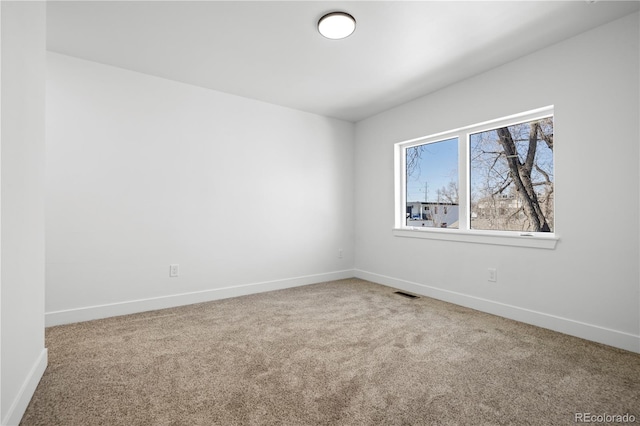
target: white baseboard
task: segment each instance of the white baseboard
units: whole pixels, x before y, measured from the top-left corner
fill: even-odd
[[[51,326],[97,319],[204,302],[324,282],[355,277],[478,310],[511,319],[634,352],[640,353],[640,336],[540,312],[417,283],[361,270],[356,269],[243,285],[124,302],[51,312],[45,313],[45,326]]]
[[[45,347],[30,371],[19,392],[16,398],[8,410],[6,415],[2,420],[2,426],[18,426],[37,387],[47,367],[48,353]]]
[[[640,353],[640,336],[544,313],[451,291],[361,270],[355,268],[354,273],[355,277],[376,283],[381,284],[474,309],[570,335],[638,353]]]
[[[335,280],[350,278],[354,277],[354,270],[348,270],[263,282],[214,289],[145,299],[126,301],[118,303],[91,306],[45,313],[45,327],[84,321],[174,307],[246,295],[263,292],[283,289]]]

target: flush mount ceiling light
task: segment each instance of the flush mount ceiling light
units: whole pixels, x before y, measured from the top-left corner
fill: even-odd
[[[323,16],[318,22],[318,30],[320,34],[327,38],[336,40],[346,38],[354,32],[356,25],[356,21],[350,14],[343,12],[332,12]]]

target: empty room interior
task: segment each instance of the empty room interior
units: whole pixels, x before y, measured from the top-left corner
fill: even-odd
[[[514,424],[636,423],[640,415],[640,1],[462,1],[255,1],[0,1],[1,58],[0,233],[0,421],[2,425]]]

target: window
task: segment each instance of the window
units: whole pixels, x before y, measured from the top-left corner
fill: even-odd
[[[457,228],[458,216],[449,215],[447,210],[439,211],[438,207],[445,204],[458,205],[458,148],[459,142],[457,138],[447,139],[407,146],[404,151],[405,165],[405,196],[407,208],[422,206],[424,211],[433,213],[421,217],[407,216],[405,224],[410,227],[420,227],[437,228],[446,227]]]
[[[396,235],[426,238],[447,239],[459,239],[458,235],[496,237],[510,245],[536,246],[536,244],[518,243],[521,239],[553,240],[553,244],[540,244],[546,248],[555,248],[554,200],[555,196],[553,106],[430,136],[396,144],[396,213]],[[480,242],[490,241],[481,237]],[[467,237],[460,240],[468,241]]]
[[[532,232],[552,232],[554,223],[553,217],[554,193],[553,158],[553,117],[543,118],[469,134],[469,169],[471,209],[470,229],[525,231]]]

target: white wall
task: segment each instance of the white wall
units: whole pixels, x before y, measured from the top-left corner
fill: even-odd
[[[377,205],[356,218],[356,267],[358,276],[620,347],[640,352],[639,225],[639,42],[638,17],[636,13],[437,92],[358,123],[356,129],[356,205]],[[555,250],[546,250],[394,237],[393,148],[394,143],[517,113],[555,104],[556,231],[561,238]],[[603,203],[616,210],[593,216],[589,206]],[[487,283],[488,267],[498,268],[498,283]]]
[[[352,124],[51,53],[48,57],[46,218],[47,240],[47,324],[54,324],[243,294],[349,276],[354,263],[358,276],[624,348],[640,351],[639,225],[640,199],[638,104],[638,14],[632,15],[356,124],[354,160]],[[556,229],[561,239],[555,251],[393,237],[393,143],[520,112],[555,104],[556,129]],[[605,199],[618,210],[610,217],[585,214],[591,202]],[[356,216],[354,245],[354,205],[373,205],[377,206]],[[486,282],[488,267],[498,268],[498,284]],[[180,263],[181,277],[168,278],[170,263]],[[338,248],[344,249],[344,258],[337,258]]]
[[[44,346],[44,202],[45,106],[45,2],[6,2],[0,3],[1,17],[1,65],[0,216],[0,313],[0,382],[0,420],[3,425],[17,425],[46,367],[47,355]]]
[[[354,124],[344,122],[53,53],[48,53],[47,106],[46,237],[47,325],[250,293],[352,276],[353,256],[353,157]],[[180,264],[180,277],[169,278],[169,264]]]

